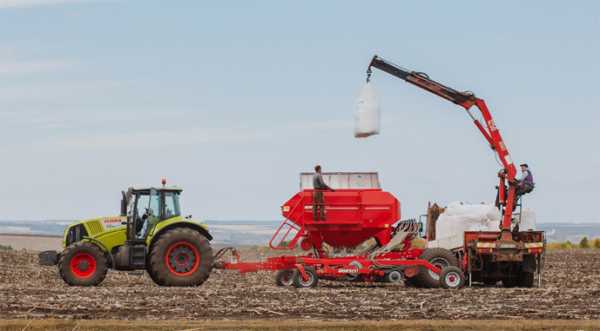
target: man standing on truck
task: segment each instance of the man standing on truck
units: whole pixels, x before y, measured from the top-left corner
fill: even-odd
[[[324,198],[323,191],[334,191],[324,182],[321,171],[321,165],[316,165],[314,169],[315,173],[313,176],[313,187],[314,191],[313,196],[313,218],[315,222],[320,220],[325,221],[325,213]]]

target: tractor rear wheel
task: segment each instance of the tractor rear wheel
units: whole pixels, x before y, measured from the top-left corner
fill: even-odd
[[[443,270],[446,267],[454,266],[458,268],[458,261],[455,255],[449,250],[441,248],[428,248],[421,254],[420,259],[425,260]],[[419,274],[415,277],[417,282],[421,285],[427,288],[436,288],[440,286],[440,276],[432,271],[424,267],[420,267]]]
[[[292,286],[294,281],[294,270],[288,270],[281,270],[277,271],[275,278],[276,284],[278,286]]]
[[[213,265],[213,258],[212,249],[207,238],[194,229],[186,228],[175,228],[166,232],[160,236],[152,246],[149,259],[150,264],[149,269],[149,273],[151,277],[158,285],[165,286],[198,286],[208,279]]]
[[[87,242],[80,241],[69,246],[60,254],[60,258],[58,264],[59,272],[64,281],[71,286],[95,286],[101,283],[104,279],[108,270],[106,257],[103,251],[97,245]]]

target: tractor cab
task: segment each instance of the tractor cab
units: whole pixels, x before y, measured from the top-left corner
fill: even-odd
[[[127,192],[122,191],[121,210],[121,216],[126,217],[127,231],[127,240],[131,242],[144,242],[150,230],[158,223],[172,218],[181,216],[180,197],[182,189],[175,187],[163,187],[159,188],[129,188]]]

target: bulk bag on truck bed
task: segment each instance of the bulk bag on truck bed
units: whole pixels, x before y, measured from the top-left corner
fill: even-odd
[[[454,249],[463,246],[464,242],[464,231],[499,231],[501,216],[500,212],[494,204],[468,204],[460,202],[452,202],[439,217],[436,222],[436,239],[428,242],[428,247],[439,247],[449,249]],[[536,216],[535,212],[529,209],[523,209],[520,216],[517,212],[515,215],[521,231],[536,230]]]

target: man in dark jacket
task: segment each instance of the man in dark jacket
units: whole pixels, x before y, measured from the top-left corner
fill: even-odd
[[[522,174],[520,178],[517,183],[516,191],[518,197],[524,194],[529,193],[534,189],[535,185],[532,173],[529,169],[528,165],[524,163],[520,165]]]
[[[321,171],[321,165],[316,165],[314,169],[315,173],[313,176],[313,186],[314,190],[313,197],[313,218],[315,222],[320,220],[325,221],[325,211],[323,191],[334,191],[324,182]]]

